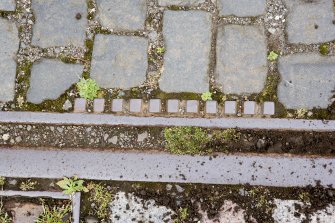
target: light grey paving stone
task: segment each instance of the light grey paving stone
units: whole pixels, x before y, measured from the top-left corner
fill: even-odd
[[[32,5],[36,21],[33,27],[33,33],[32,44],[45,48],[53,46],[64,46],[70,44],[76,46],[84,46],[85,40],[85,33],[87,22],[87,5],[86,0],[33,0]],[[77,19],[76,17],[79,17],[79,13],[81,18]]]
[[[175,99],[171,99],[167,100],[167,112],[171,113],[175,113],[179,112],[179,100]]]
[[[244,104],[244,109],[243,113],[247,115],[254,115],[256,110],[256,102],[254,101],[245,101]]]
[[[76,98],[74,102],[74,112],[79,113],[87,112],[86,111],[86,99],[82,98]]]
[[[100,86],[104,88],[116,88],[127,89],[141,85],[146,80],[147,62],[147,49],[148,43],[145,38],[129,36],[96,35],[92,60],[91,77],[95,79]]]
[[[18,31],[14,23],[10,23],[7,19],[0,18],[0,41],[1,45],[0,50],[0,68],[1,72],[0,77],[0,101],[4,102],[14,100],[15,88],[16,66],[15,56],[18,50],[19,44]]]
[[[274,115],[275,113],[275,103],[273,102],[264,102],[263,107],[263,114],[266,115]]]
[[[114,29],[121,30],[135,30],[144,29],[147,8],[146,7],[146,0],[97,0],[97,5],[98,9],[97,14],[97,18],[101,21],[102,26]]]
[[[199,101],[195,100],[187,100],[186,103],[186,112],[191,113],[198,113],[199,111]]]
[[[264,14],[266,10],[266,0],[217,0],[218,4],[219,12],[221,16],[228,16],[233,15],[241,17],[254,16],[258,16]]]
[[[208,71],[211,43],[211,17],[210,13],[199,11],[165,11],[164,15],[163,34],[165,38],[165,45],[166,51],[164,57],[164,70],[161,76],[160,83],[161,90],[168,92],[188,92],[201,93],[209,91]]]
[[[224,106],[224,113],[227,114],[236,114],[237,108],[236,108],[237,106],[236,101],[225,101]]]
[[[266,39],[263,28],[256,26],[227,25],[225,26],[220,26],[218,30],[217,45],[217,68],[216,72],[218,77],[218,84],[223,85],[223,92],[226,94],[248,94],[261,92],[264,86],[267,74],[267,52]]]
[[[123,108],[123,99],[113,99],[112,102],[112,111],[115,112],[122,112]]]
[[[129,104],[129,111],[132,112],[137,113],[141,112],[142,108],[142,99],[130,99]]]
[[[27,94],[27,101],[34,103],[41,103],[44,99],[48,99],[55,100],[75,83],[78,82],[79,78],[82,74],[83,70],[83,66],[78,64],[70,64],[64,63],[60,61],[48,59],[45,59],[41,61],[36,63],[32,66],[30,82],[30,87]]]
[[[16,5],[15,0],[1,0],[0,3],[0,11],[15,11]]]
[[[205,2],[205,0],[158,0],[158,4],[161,6],[168,6],[172,5],[183,6],[188,6],[197,5]]]
[[[315,53],[309,54],[301,54],[291,55],[280,58],[278,67],[281,77],[281,81],[278,87],[278,93],[279,101],[288,109],[297,109],[302,108],[311,109],[315,107],[323,108],[327,108],[332,102],[333,91],[335,86],[335,57],[325,57]]]
[[[105,100],[106,99],[94,99],[94,112],[96,113],[100,113],[104,112]]]
[[[161,112],[161,100],[159,99],[150,99],[149,104],[149,112],[152,113],[157,113]]]
[[[287,27],[288,41],[291,43],[300,43],[309,44],[313,43],[326,42],[330,41],[335,40],[335,26],[333,22],[335,18],[334,11],[334,4],[333,0],[302,1],[300,0],[284,0],[284,2],[288,8],[287,23]]]
[[[206,101],[206,107],[205,109],[207,114],[215,114],[217,113],[217,109],[218,105],[217,101]]]

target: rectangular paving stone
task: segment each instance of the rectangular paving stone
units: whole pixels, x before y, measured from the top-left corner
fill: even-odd
[[[0,17],[0,41],[1,45],[0,50],[0,102],[5,102],[10,101],[14,99],[15,91],[16,66],[16,61],[15,61],[17,50],[18,52],[19,44],[18,31],[16,27],[15,23],[12,23],[5,19]]]
[[[142,99],[130,99],[129,104],[129,111],[132,112],[137,113],[141,112],[142,108]]]
[[[91,77],[95,79],[100,86],[104,88],[116,88],[127,89],[141,85],[146,79],[146,73],[148,64],[147,53],[148,42],[146,38],[131,36],[124,36],[102,35],[101,34],[96,36],[91,65]]]
[[[195,100],[187,100],[186,103],[186,112],[191,113],[198,113],[199,111],[199,101]]]
[[[152,113],[157,113],[161,112],[161,100],[159,99],[150,99],[149,104],[149,112]]]
[[[255,16],[261,16],[259,15],[265,14],[266,8],[266,0],[218,0],[218,4],[219,12],[221,16],[230,16],[232,15],[240,17]]]
[[[224,94],[249,94],[261,92],[264,86],[268,70],[267,65],[267,51],[266,38],[263,27],[255,26],[226,25],[218,27],[217,48],[217,68],[216,72],[218,77],[218,84],[222,85]]]
[[[288,109],[297,109],[301,108],[312,109],[315,107],[320,108],[326,108],[332,103],[332,99],[335,82],[335,56],[328,57],[322,56],[317,53],[312,53],[308,54],[298,54],[281,57],[278,62],[279,63],[278,67],[281,78],[278,88],[278,97],[280,102]]]
[[[32,7],[35,17],[35,23],[33,27],[33,31],[32,44],[43,48],[55,46],[65,46],[70,44],[76,46],[84,46],[86,36],[85,34],[87,23],[87,5],[86,0],[33,0],[32,3]]]
[[[263,114],[266,115],[274,115],[275,113],[275,103],[273,102],[264,102],[263,107]]]
[[[94,112],[96,113],[100,113],[104,112],[105,100],[106,99],[94,99]]]
[[[15,11],[16,5],[15,0],[1,0],[0,3],[0,11]]]
[[[74,102],[74,112],[79,113],[87,112],[86,111],[86,99],[82,98],[76,98]]]
[[[224,106],[224,113],[227,114],[236,114],[237,110],[236,106],[237,107],[236,101],[225,101]]]
[[[171,99],[167,100],[167,112],[170,113],[175,113],[179,112],[179,100],[175,99]]]
[[[205,0],[158,0],[158,4],[161,6],[169,6],[173,5],[182,6],[188,6],[197,5],[205,2]]]
[[[112,111],[115,112],[122,112],[123,110],[123,99],[113,99],[112,102]]]
[[[244,109],[243,113],[247,115],[254,115],[256,110],[256,102],[252,101],[245,101],[244,104]]]
[[[160,83],[160,89],[166,92],[188,92],[201,93],[209,91],[208,71],[211,43],[211,14],[203,11],[168,11],[170,10],[164,12],[163,34],[165,39],[165,47],[166,51],[164,57],[164,70],[161,76]]]
[[[102,26],[107,27],[112,29],[123,30],[135,30],[144,29],[147,8],[146,4],[146,0],[97,0],[96,2],[98,7],[97,14],[97,19],[101,21]]]
[[[306,44],[326,42],[331,41],[335,39],[335,26],[334,22],[335,18],[334,9],[334,4],[333,0],[315,0],[311,1],[291,0],[283,0],[288,9],[287,22],[287,27],[288,41],[291,43],[301,43]]]
[[[217,101],[206,101],[206,106],[205,110],[207,114],[216,114],[217,112],[217,108],[218,104]]]

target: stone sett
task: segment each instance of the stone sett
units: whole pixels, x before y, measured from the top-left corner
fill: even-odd
[[[207,114],[216,114],[217,112],[217,107],[218,105],[217,101],[206,101],[206,107],[205,109]]]
[[[141,85],[146,80],[147,62],[147,51],[148,43],[146,39],[140,37],[122,36],[100,35],[95,36],[95,42],[92,59],[91,70],[91,77],[95,79],[100,86],[104,88],[116,88],[127,89]]]
[[[157,113],[161,112],[161,100],[159,99],[150,99],[149,104],[149,112],[152,113]]]
[[[94,112],[96,113],[100,113],[104,112],[105,100],[106,99],[94,99]]]
[[[129,104],[129,111],[132,112],[137,113],[141,112],[142,108],[142,99],[130,99]]]
[[[14,99],[15,89],[16,65],[15,57],[19,47],[18,31],[14,23],[10,23],[7,19],[0,18],[0,41],[1,45],[0,50],[0,68],[1,72],[0,77],[0,101],[7,102],[5,101],[10,101]]]
[[[274,115],[275,113],[275,103],[273,102],[264,102],[263,107],[263,114],[266,115]]]
[[[167,100],[167,112],[170,113],[175,113],[179,112],[179,100],[175,99],[171,99]]]
[[[266,8],[266,0],[218,0],[218,4],[219,12],[221,16],[230,16],[232,15],[240,17],[255,16],[261,16],[259,15],[265,14]]]
[[[74,102],[74,112],[79,113],[87,112],[86,111],[86,99],[82,98],[76,98]]]
[[[195,100],[187,100],[186,103],[186,112],[191,113],[198,113],[199,111],[199,101]]]
[[[147,8],[146,4],[146,0],[97,0],[97,8],[98,6],[97,15],[97,19],[101,21],[102,26],[114,29],[121,30],[135,30],[144,29]]]
[[[167,92],[188,92],[201,93],[209,91],[208,71],[211,43],[211,14],[206,12],[198,11],[172,11],[166,10],[164,14],[163,34],[165,39],[165,47],[166,51],[164,57],[164,69],[161,76],[160,83],[160,90]]]
[[[225,101],[224,106],[224,113],[227,114],[236,114],[237,111],[236,106],[237,106],[236,101]]]
[[[123,110],[123,99],[113,99],[112,102],[112,111],[115,112],[122,112]]]
[[[267,52],[266,39],[263,28],[258,26],[227,25],[218,27],[217,48],[217,68],[216,72],[218,77],[218,84],[222,85],[224,94],[249,94],[261,92],[265,84],[267,73]]]
[[[246,115],[254,115],[256,110],[256,102],[252,101],[245,101],[244,104],[244,109],[243,113]]]
[[[205,2],[205,0],[158,0],[158,5],[163,6],[169,6],[173,5],[182,6],[194,6]]]
[[[87,22],[87,5],[86,0],[33,0],[32,3],[32,7],[36,20],[36,21],[33,27],[33,33],[32,44],[44,48],[55,46],[65,46],[70,44],[76,46],[84,46],[85,40],[85,33]],[[75,18],[80,14],[81,18],[79,19]]]
[[[15,11],[16,5],[15,0],[1,0],[0,3],[0,11]]]
[[[54,100],[56,99],[74,84],[78,81],[82,74],[83,70],[83,66],[79,64],[70,64],[64,63],[60,61],[49,59],[45,59],[37,63],[33,64],[31,71],[30,87],[27,94],[27,101],[37,104],[41,102],[46,99]]]

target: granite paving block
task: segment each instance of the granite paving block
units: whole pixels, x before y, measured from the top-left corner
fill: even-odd
[[[18,31],[14,23],[12,23],[5,19],[0,17],[0,41],[1,45],[0,50],[0,68],[1,72],[0,77],[0,101],[4,102],[14,100],[15,88],[16,66],[16,59],[15,61],[17,50],[18,52],[19,44]]]
[[[161,100],[159,99],[150,99],[149,104],[149,112],[152,113],[156,113],[161,112]]]
[[[227,25],[218,27],[217,48],[217,66],[216,71],[218,78],[218,84],[222,85],[224,94],[249,94],[261,92],[265,84],[267,73],[267,52],[266,37],[263,28],[256,26]]]
[[[275,103],[273,102],[264,102],[263,107],[263,114],[266,115],[274,115],[275,113]]]
[[[33,29],[33,33],[32,44],[44,48],[54,46],[65,46],[70,44],[76,46],[84,46],[85,40],[85,34],[87,23],[87,5],[86,0],[33,0],[32,3],[32,7],[36,20]]]
[[[194,6],[205,2],[205,0],[158,0],[158,4],[161,6],[169,6],[173,5],[182,6]]]
[[[106,99],[94,99],[94,112],[96,113],[100,113],[104,112],[105,100]]]
[[[112,111],[115,112],[122,112],[123,110],[123,99],[113,99],[112,102]]]
[[[224,113],[227,114],[236,114],[237,110],[236,106],[237,107],[236,101],[225,101],[224,106]]]
[[[97,19],[101,21],[102,26],[114,29],[121,30],[135,30],[144,29],[147,8],[146,4],[146,0],[97,0],[97,8],[98,6],[97,15]]]
[[[132,112],[137,113],[141,112],[142,108],[142,99],[130,99],[129,104],[129,111]]]
[[[15,0],[1,0],[0,3],[0,11],[15,11],[16,5]]]
[[[82,98],[76,98],[74,102],[74,112],[79,113],[87,112],[86,111],[86,99]]]
[[[207,114],[216,114],[217,112],[217,108],[218,104],[217,101],[206,101],[206,106],[205,110]]]
[[[252,101],[245,101],[244,104],[244,111],[243,113],[247,115],[254,115],[256,110],[256,102]]]
[[[332,98],[335,87],[335,56],[329,57],[320,56],[318,53],[311,53],[309,54],[298,54],[286,56],[279,59],[279,64],[278,68],[281,76],[281,81],[278,87],[278,97],[280,102],[288,109],[297,109],[302,108],[311,109],[315,107],[320,108],[327,108],[332,102]]]
[[[224,16],[230,16],[232,15],[241,17],[254,16],[259,16],[265,14],[266,8],[266,0],[218,0],[219,15]]]
[[[283,0],[288,9],[287,22],[287,27],[288,41],[291,43],[301,43],[306,44],[326,42],[330,41],[335,40],[335,27],[334,22],[335,18],[334,9],[334,4],[333,0],[290,0]]]
[[[179,100],[175,99],[171,99],[167,100],[167,112],[171,113],[175,113],[179,112]]]
[[[83,70],[83,65],[77,64],[72,64],[64,63],[60,61],[49,59],[45,59],[40,62],[33,64],[31,72],[30,85],[27,95],[27,101],[37,104],[41,102],[46,99],[54,100],[56,99],[74,84],[78,81],[82,74]]]
[[[198,113],[199,111],[199,101],[195,100],[187,100],[186,103],[186,112],[191,113]]]
[[[146,79],[147,63],[147,51],[148,43],[147,39],[139,37],[129,36],[96,35],[92,59],[91,72],[91,77],[95,79],[100,86],[104,88],[116,88],[127,89],[141,85]]]
[[[188,92],[201,93],[209,91],[208,71],[211,43],[211,14],[203,11],[164,11],[163,33],[165,40],[165,47],[166,51],[164,55],[164,69],[161,76],[160,83],[160,89],[166,92]]]

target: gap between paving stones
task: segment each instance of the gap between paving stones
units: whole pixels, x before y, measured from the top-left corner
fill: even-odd
[[[64,176],[77,176],[84,179],[99,180],[139,181],[144,182],[172,182],[218,184],[244,184],[283,187],[292,187],[296,186],[303,187],[309,185],[313,186],[318,185],[332,187],[335,185],[335,171],[333,171],[335,163],[335,158],[308,158],[293,156],[272,156],[238,155],[199,156],[175,155],[161,153],[115,152],[113,153],[101,151],[41,150],[36,150],[25,148],[18,149],[10,148],[0,149],[0,175],[7,177],[32,178],[61,178]]]
[[[194,126],[208,128],[229,128],[252,129],[284,130],[311,131],[335,131],[335,121],[312,120],[298,119],[270,119],[248,118],[215,118],[211,119],[205,118],[182,118],[150,117],[118,116],[108,114],[60,113],[18,112],[0,112],[0,122],[5,123],[34,123],[57,124],[91,125],[105,125],[138,126]]]

